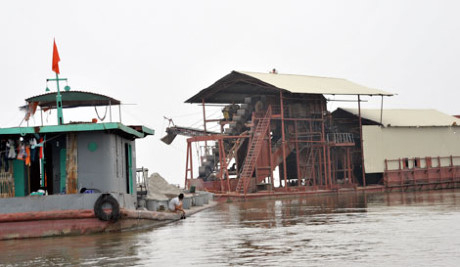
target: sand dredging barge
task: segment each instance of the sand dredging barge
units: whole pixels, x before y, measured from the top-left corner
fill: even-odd
[[[52,69],[56,74],[56,78],[46,80],[56,82],[57,92],[51,92],[47,86],[47,93],[26,99],[26,105],[20,108],[26,113],[22,123],[27,122],[26,126],[0,128],[0,240],[84,234],[102,232],[122,231],[156,226],[180,219],[181,214],[168,211],[167,201],[174,196],[161,194],[165,191],[166,185],[154,194],[152,184],[148,189],[146,179],[138,179],[137,171],[140,169],[141,176],[147,176],[146,169],[136,167],[136,145],[135,140],[153,135],[154,130],[142,125],[126,125],[121,122],[121,101],[101,94],[72,90],[67,84],[61,92],[59,87],[61,82],[68,82],[66,78],[59,77],[59,56],[54,44],[53,63]],[[211,193],[195,193],[187,196],[186,214],[189,215],[213,205]],[[87,116],[87,107],[95,108],[98,118],[82,121],[64,120],[63,109],[76,108]],[[57,124],[41,124],[30,126],[28,121],[36,112],[42,114],[55,109],[57,116]],[[119,106],[119,120],[115,122],[112,116],[112,106]],[[105,107],[107,116],[99,117],[96,107]]]
[[[383,109],[383,99],[394,94],[363,86],[343,79],[298,75],[277,74],[275,70],[270,73],[238,72],[233,71],[185,102],[202,105],[204,126],[201,130],[175,126],[167,128],[167,135],[161,140],[170,144],[178,134],[188,136],[185,178],[185,186],[213,192],[219,196],[244,197],[358,190],[379,191],[419,189],[434,189],[458,187],[460,183],[460,137],[456,133],[460,128],[460,119],[434,110]],[[327,110],[328,96],[345,96],[356,104],[356,108],[338,108],[332,112]],[[363,97],[381,97],[381,109],[362,109]],[[210,119],[206,117],[206,107],[217,106],[222,107],[222,119]],[[194,172],[192,147],[199,147],[199,162],[198,173]],[[217,133],[207,131],[210,123],[217,123],[221,130]]]

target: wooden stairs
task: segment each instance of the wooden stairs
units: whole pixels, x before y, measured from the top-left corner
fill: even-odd
[[[262,119],[260,119],[254,131],[253,137],[248,147],[247,153],[243,167],[236,188],[236,192],[243,194],[247,193],[248,186],[253,175],[257,159],[260,153],[263,141],[269,128],[271,117],[271,106],[269,106],[265,115]]]

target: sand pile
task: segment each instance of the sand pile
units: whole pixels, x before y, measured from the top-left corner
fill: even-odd
[[[153,173],[150,177],[147,178],[147,186],[148,184],[147,193],[147,199],[160,200],[168,200],[176,196],[180,193],[182,192],[182,190],[173,185],[169,184],[166,180],[157,173]]]

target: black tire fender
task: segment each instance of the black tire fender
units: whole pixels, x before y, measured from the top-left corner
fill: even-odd
[[[103,221],[108,221],[117,222],[120,217],[120,207],[118,201],[110,194],[106,193],[99,196],[94,205],[94,210],[95,216],[99,219]],[[107,204],[111,206],[111,211],[110,213],[106,213],[103,208],[103,207],[106,203]]]

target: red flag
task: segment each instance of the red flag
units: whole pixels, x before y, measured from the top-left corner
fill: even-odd
[[[54,40],[53,54],[52,65],[52,69],[56,74],[60,74],[59,67],[58,62],[59,64],[60,59],[57,48],[55,41]]]

